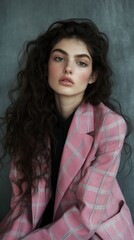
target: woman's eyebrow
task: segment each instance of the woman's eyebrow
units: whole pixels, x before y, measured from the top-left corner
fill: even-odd
[[[61,49],[57,48],[58,49],[53,49],[51,53],[51,54],[55,52],[59,52],[67,56],[68,56],[68,53],[65,51]],[[91,56],[86,54],[78,54],[74,56],[79,58],[83,57],[87,57],[90,61],[91,60]]]
[[[91,60],[91,56],[86,54],[77,54],[79,55],[75,55],[75,57],[80,57],[78,58],[86,57],[90,60]]]
[[[58,49],[54,49],[50,52],[52,53],[57,52],[59,52],[63,54],[68,55],[67,52],[64,51],[64,50],[57,48]]]

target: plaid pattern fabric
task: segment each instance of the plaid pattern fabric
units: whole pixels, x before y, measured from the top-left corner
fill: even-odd
[[[12,162],[10,177],[13,188],[13,196],[11,202],[11,207],[14,213],[5,218],[1,224],[1,229],[11,219],[13,214],[17,216],[15,221],[7,230],[6,232],[0,235],[0,240],[14,240],[18,239],[33,240],[41,239],[48,240],[91,240],[130,240],[134,239],[134,227],[132,221],[130,212],[127,206],[117,182],[116,177],[120,161],[120,154],[126,132],[126,124],[122,117],[112,111],[101,103],[95,107],[89,104],[82,104],[76,111],[71,124],[64,147],[60,167],[55,202],[53,223],[40,229],[38,225],[44,210],[51,196],[51,190],[49,182],[50,171],[44,160],[41,161],[42,169],[48,169],[48,172],[36,181],[37,190],[31,193],[31,197],[27,203],[27,206],[18,217],[17,214],[21,207],[17,194],[18,190],[16,183],[19,173],[17,173]],[[35,166],[38,173],[38,160]]]

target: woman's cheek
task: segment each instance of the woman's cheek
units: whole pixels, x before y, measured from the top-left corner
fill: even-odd
[[[49,67],[49,75],[53,76],[53,77],[59,73],[59,66],[58,66],[55,64],[51,64]]]
[[[83,82],[88,83],[89,81],[90,75],[91,77],[91,72],[87,71],[82,71],[84,72],[81,72],[80,76],[79,76],[81,80],[81,82]]]

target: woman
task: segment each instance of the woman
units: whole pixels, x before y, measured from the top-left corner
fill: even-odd
[[[111,71],[107,61],[108,41],[106,35],[98,30],[94,23],[89,20],[70,20],[53,23],[49,29],[35,40],[28,43],[25,51],[22,69],[18,75],[18,94],[8,109],[4,120],[7,124],[7,130],[4,143],[6,150],[12,157],[10,176],[13,189],[13,195],[11,201],[11,211],[1,224],[1,234],[0,239],[8,240],[21,239],[42,239],[49,240],[54,239],[58,240],[65,239],[71,240],[78,239],[107,239],[130,239],[134,239],[134,229],[130,213],[117,182],[116,177],[120,161],[120,155],[126,133],[126,123],[122,116],[114,112],[109,100],[111,89]]]

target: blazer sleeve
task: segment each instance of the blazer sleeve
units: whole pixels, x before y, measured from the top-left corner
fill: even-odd
[[[95,157],[91,165],[91,160],[87,159],[87,163],[89,160],[89,165],[86,166],[85,172],[77,186],[76,193],[76,203],[68,211],[64,212],[63,216],[50,225],[37,230],[21,239],[30,240],[42,239],[51,240],[61,240],[65,239],[69,240],[84,239],[82,240],[97,239],[103,239],[108,240],[113,239],[117,240],[119,236],[117,233],[117,227],[119,227],[120,223],[116,217],[108,226],[112,223],[114,231],[111,231],[106,234],[101,233],[108,231],[104,228],[107,226],[100,227],[102,223],[107,221],[105,213],[107,202],[110,196],[112,189],[113,184],[114,184],[119,165],[120,159],[120,155],[126,133],[126,124],[123,118],[118,115],[113,113],[109,113],[105,118],[98,131],[96,135],[96,143],[94,147],[98,149]],[[128,235],[130,240],[134,239],[133,238],[133,225],[128,208],[123,208],[122,214],[121,216],[123,225],[122,226],[125,230],[121,239],[125,240]]]
[[[25,181],[22,185],[22,190],[21,194],[18,186],[17,181],[21,179],[22,177],[20,173],[16,167],[14,163],[14,159],[12,159],[9,178],[12,186],[12,195],[10,205],[10,211],[5,217],[0,224],[0,240],[4,239],[5,240],[12,240],[19,239],[24,236],[33,231],[37,225],[39,220],[41,217],[42,213],[44,210],[50,197],[50,195],[46,186],[46,180],[44,176],[40,177],[40,180],[37,178],[35,183],[37,187],[37,189],[41,189],[39,190],[37,195],[34,191],[31,190],[31,195],[30,193],[29,197],[24,200],[22,200],[23,194],[26,190],[26,186]],[[38,167],[38,165],[36,161],[34,163],[37,175],[40,175],[40,167]],[[47,172],[48,168],[47,164],[42,163],[42,170],[44,170],[44,172]],[[42,198],[43,204],[39,206],[38,199]],[[38,212],[36,207],[34,206],[38,204]]]
[[[9,178],[11,183],[12,189],[12,194],[10,204],[10,210],[6,217],[3,220],[0,225],[0,235],[0,239],[2,239],[2,234],[1,232],[3,232],[10,229],[12,230],[20,218],[23,219],[23,215],[24,215],[29,227],[29,230],[32,231],[31,217],[29,213],[30,201],[27,201],[27,207],[24,212],[22,211],[23,207],[23,203],[21,200],[22,197],[25,190],[26,186],[27,185],[23,184],[21,194],[17,183],[17,182],[20,178],[21,180],[21,175],[14,165],[14,160],[13,158],[11,162],[10,173]],[[8,236],[8,232],[6,235]],[[14,237],[15,239],[15,236]]]

